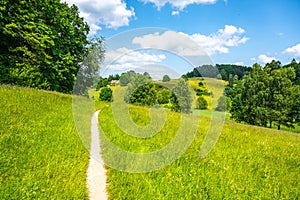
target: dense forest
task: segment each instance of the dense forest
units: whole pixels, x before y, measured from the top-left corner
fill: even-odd
[[[244,77],[243,76],[247,74],[251,71],[252,67],[249,67],[231,64],[216,64],[215,66],[211,65],[204,65],[194,68],[193,71],[187,73],[181,76],[184,78],[200,77],[204,77],[217,78],[227,81],[232,81],[229,79],[236,79],[240,80]],[[290,63],[282,66],[280,62],[280,64],[283,68],[287,68],[290,67],[294,68],[296,75],[295,80],[294,78],[293,83],[300,84],[300,66],[294,58]]]
[[[92,63],[88,57],[95,56],[100,60],[103,56],[102,40],[88,40],[89,27],[83,18],[79,17],[79,9],[74,5],[70,6],[66,3],[63,3],[59,0],[52,0],[46,1],[40,0],[30,1],[20,0],[22,1],[4,0],[0,4],[0,83],[7,84],[12,84],[68,93],[72,92],[77,73],[81,72],[84,77],[94,73]],[[96,49],[102,54],[95,55],[90,52]]]
[[[251,70],[251,67],[247,67],[238,65],[228,64],[216,64],[215,66],[211,65],[204,65],[194,68],[193,71],[189,72],[188,73],[183,75],[184,78],[200,77],[204,77],[217,78],[228,81],[230,77],[230,75],[236,75],[238,79],[242,79],[242,78],[245,74]]]
[[[282,125],[293,128],[295,125],[300,123],[300,94],[299,75],[300,63],[296,63],[294,59],[289,65],[282,66],[280,62],[274,60],[270,63],[268,63],[263,67],[258,64],[254,64],[250,72],[244,76],[242,80],[235,83],[229,83],[225,89],[225,93],[232,103],[230,111],[233,119],[239,122],[245,122],[253,125],[257,125],[267,127],[267,126],[271,127],[275,124],[279,130]]]

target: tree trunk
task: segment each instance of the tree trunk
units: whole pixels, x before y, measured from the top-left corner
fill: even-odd
[[[278,130],[280,130],[281,126],[280,128],[280,124],[277,125]]]
[[[270,128],[272,128],[272,121],[270,121]]]

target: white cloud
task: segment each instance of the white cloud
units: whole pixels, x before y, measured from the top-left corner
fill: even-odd
[[[172,13],[170,14],[174,15],[172,16],[179,15],[179,11],[172,11]]]
[[[267,56],[268,55],[262,54],[258,56],[258,58],[259,62],[264,63],[264,64],[272,62],[272,60],[278,60],[276,58]]]
[[[139,0],[145,3],[153,3],[158,9],[158,10],[162,7],[163,7],[168,3],[174,8],[176,8],[180,10],[182,10],[189,5],[194,4],[212,4],[216,3],[217,0]]]
[[[244,62],[235,62],[234,64],[236,65],[245,66]]]
[[[225,25],[225,28],[223,29],[219,29],[219,32],[222,34],[226,36],[230,36],[237,33],[237,34],[241,34],[245,32],[245,30],[239,27],[238,28],[232,25]]]
[[[130,18],[136,16],[133,8],[128,9],[126,3],[122,0],[111,0],[107,1],[101,0],[65,0],[69,5],[74,4],[79,7],[80,12],[80,16],[84,18],[90,26],[91,31],[90,32],[91,35],[95,34],[97,30],[100,30],[102,25],[103,25],[109,28],[118,28],[124,26],[128,26],[129,24]]]
[[[284,51],[282,52],[285,53],[292,54],[296,57],[300,57],[300,43],[296,45],[288,48]]]
[[[144,48],[154,48],[166,50],[171,51],[183,56],[199,56],[209,54],[207,55],[212,55],[218,53],[229,53],[229,47],[238,46],[247,42],[249,38],[239,36],[244,33],[244,29],[240,28],[230,25],[226,25],[224,29],[219,29],[217,33],[214,33],[209,35],[195,34],[189,35],[185,33],[179,32],[167,31],[161,34],[157,33],[141,36],[143,37],[137,37],[133,39],[133,44],[137,44]]]
[[[103,29],[101,27],[95,24],[89,24],[90,28],[89,35],[94,35],[98,32],[96,31]]]
[[[156,33],[145,35],[141,37],[135,37],[132,42],[133,44],[137,44],[138,45],[142,48],[151,48],[164,50],[172,52],[178,54],[182,56],[193,56],[206,55],[205,51],[190,38],[185,35],[185,34],[172,31],[166,31],[166,32],[159,34],[161,33]]]
[[[164,54],[155,54],[150,52],[152,51],[148,50],[132,51],[132,50],[125,48],[119,48],[118,50],[112,51],[107,52],[104,64],[108,68],[112,70],[126,70],[139,68],[146,65],[156,64],[161,62],[167,58]]]
[[[198,34],[193,34],[188,37],[192,38],[195,41],[206,50],[209,55],[212,55],[218,53],[229,53],[229,49],[228,47],[238,46],[245,43],[250,39],[246,37],[243,37],[239,36],[245,32],[245,30],[241,28],[240,28],[230,25],[225,25],[224,29],[219,29],[217,33],[214,33],[207,36],[206,35]]]

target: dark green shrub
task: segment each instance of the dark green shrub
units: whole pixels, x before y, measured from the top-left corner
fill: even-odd
[[[161,81],[165,82],[169,82],[171,80],[169,76],[168,75],[164,75],[163,78],[163,80]]]
[[[112,102],[113,98],[112,97],[112,90],[108,87],[103,87],[102,89],[101,87],[100,93],[99,100],[102,101]]]
[[[200,96],[197,100],[197,108],[201,110],[206,110],[208,106],[208,104],[206,100],[205,101],[204,97]]]
[[[166,89],[163,89],[159,91],[157,95],[157,98],[158,104],[168,104],[170,99],[172,95],[172,92],[170,90]]]

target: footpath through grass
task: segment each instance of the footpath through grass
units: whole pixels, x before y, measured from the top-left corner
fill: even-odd
[[[0,106],[1,110],[0,121],[0,142],[1,146],[0,155],[0,199],[87,199],[88,195],[86,187],[86,170],[88,166],[89,158],[89,153],[82,143],[75,126],[72,113],[72,96],[51,92],[40,91],[14,87],[0,86]],[[86,127],[89,133],[89,124],[85,123],[80,125]],[[81,100],[85,106],[84,99]]]
[[[208,117],[203,115],[200,121],[200,126],[194,141],[184,155],[167,167],[153,172],[136,174],[118,171],[108,167],[108,187],[109,199],[143,199],[147,200],[152,199],[229,199],[297,199],[300,195],[299,185],[300,177],[300,135],[292,133],[234,123],[230,121],[226,122],[221,135],[213,151],[204,158],[199,158],[199,151],[210,121]],[[146,152],[155,150],[161,148],[171,141],[174,136],[174,130],[176,130],[179,118],[176,113],[168,113],[168,121],[165,126],[166,130],[162,130],[157,136],[147,139],[139,139],[126,135],[114,122],[110,107],[105,107],[100,114],[99,121],[102,129],[108,138],[119,147],[128,151],[137,152]],[[141,125],[146,125],[149,121],[148,109],[143,107],[131,106],[130,112],[133,120]]]

